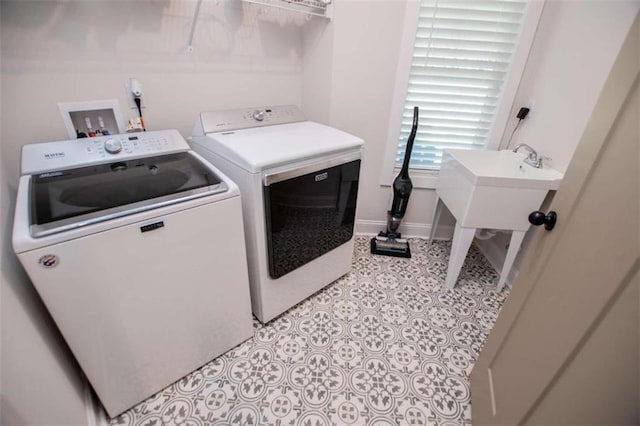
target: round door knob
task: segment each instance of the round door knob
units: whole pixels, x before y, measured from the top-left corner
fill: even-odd
[[[122,149],[122,145],[120,141],[113,139],[109,139],[104,142],[104,148],[107,152],[111,154],[115,154],[119,153]]]
[[[540,211],[533,211],[528,217],[529,222],[534,226],[538,226],[544,224],[545,229],[549,231],[553,229],[555,225],[557,220],[557,216],[556,212],[552,211],[545,215],[545,213]]]
[[[263,121],[264,119],[265,112],[264,111],[256,110],[253,114],[253,118],[257,121]]]

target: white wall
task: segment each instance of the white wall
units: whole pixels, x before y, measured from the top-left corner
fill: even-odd
[[[302,104],[302,28],[289,22],[280,14],[258,15],[258,8],[237,1],[203,2],[191,54],[186,49],[196,1],[160,0],[130,1],[4,1],[0,2],[1,84],[1,149],[3,160],[0,190],[0,219],[2,343],[1,425],[79,425],[87,423],[79,371],[35,291],[13,255],[10,244],[13,206],[19,171],[20,149],[23,144],[68,138],[56,103],[117,98],[126,120],[136,114],[127,107],[124,87],[129,77],[136,77],[144,86],[145,121],[149,129],[176,128],[185,136],[189,135],[199,111],[271,104]]]
[[[388,128],[404,12],[407,0],[390,0],[372,1],[345,0],[335,3],[335,20],[325,27],[305,28],[305,68],[309,57],[314,59],[313,73],[304,73],[305,96],[315,88],[319,98],[303,97],[303,105],[312,119],[328,123],[359,136],[366,140],[358,214],[359,222],[384,222],[391,195],[391,189],[379,185]],[[526,106],[531,98],[536,101],[530,117],[523,122],[512,143],[525,142],[554,159],[552,165],[562,171],[566,169],[618,50],[640,5],[639,1],[575,0],[547,0],[511,114],[513,118],[520,106]],[[433,189],[414,189],[403,224],[410,224],[409,231],[425,235],[429,230],[435,199]],[[334,46],[330,54],[314,50],[317,46]],[[503,137],[505,142],[516,120],[512,118]],[[451,217],[444,217],[444,225],[451,224]],[[321,99],[320,106],[311,106],[316,99]]]
[[[139,79],[144,86],[145,116],[149,129],[176,128],[188,136],[198,111],[268,104],[299,104],[311,119],[327,123],[362,137],[366,142],[359,199],[359,220],[383,224],[391,195],[391,188],[378,185],[383,162],[406,0],[336,0],[334,21],[312,20],[302,29],[277,17],[269,19],[256,15],[258,9],[236,1],[204,2],[194,41],[195,52],[185,52],[196,2],[183,0],[142,0],[125,2],[41,1],[1,2],[2,107],[1,130],[4,167],[0,208],[2,229],[2,362],[3,424],[48,415],[67,424],[78,423],[80,382],[41,307],[9,248],[10,211],[19,171],[19,154],[22,144],[67,137],[56,103],[100,99],[118,99],[127,119],[135,113],[128,109],[123,86],[130,76]],[[554,158],[554,167],[566,168],[604,81],[640,2],[548,0],[512,113],[531,99],[536,99],[535,109],[514,140],[526,142]],[[435,199],[433,190],[414,190],[404,224],[418,224],[412,230],[427,233]],[[19,372],[26,365],[49,384],[31,393]]]
[[[327,123],[362,137],[366,142],[359,206],[359,221],[384,222],[391,195],[391,188],[379,186],[379,175],[382,168],[406,2],[402,0],[343,0],[335,3],[333,22],[315,18],[302,28],[256,18],[256,10],[236,2],[204,2],[196,32],[193,53],[185,53],[195,2],[175,1],[107,2],[2,2],[12,18],[3,20],[3,83],[6,91],[3,121],[11,124],[2,132],[8,148],[10,182],[15,183],[20,146],[25,143],[67,137],[55,103],[62,101],[117,98],[127,117],[135,115],[127,106],[123,85],[130,76],[138,78],[145,88],[146,122],[150,128],[175,127],[187,135],[198,111],[251,105],[292,103],[300,105],[311,119]],[[525,141],[554,158],[553,167],[565,169],[631,18],[638,1],[547,1],[539,29],[511,115],[533,98],[536,103],[530,118],[524,121],[513,142]],[[404,223],[417,224],[427,233],[435,199],[433,190],[414,190]],[[111,25],[93,25],[96,16]]]
[[[56,103],[117,98],[126,120],[137,113],[128,107],[124,86],[130,76],[136,78],[144,85],[145,123],[149,129],[176,128],[186,136],[190,134],[199,111],[271,104],[302,104],[302,42],[301,27],[258,16],[258,7],[237,1],[203,2],[195,34],[192,54],[186,51],[196,2],[184,0],[138,0],[134,1],[38,1],[2,2],[2,76],[3,92],[2,139],[6,149],[11,185],[15,185],[18,174],[19,149],[23,144],[68,138]]]
[[[406,0],[344,0],[335,2],[335,18],[331,22],[316,18],[301,27],[257,18],[257,9],[235,1],[204,2],[196,30],[193,53],[185,52],[195,2],[171,0],[131,2],[2,2],[5,17],[2,23],[2,81],[5,88],[2,134],[9,160],[8,171],[12,186],[17,178],[19,151],[21,144],[67,137],[55,103],[62,101],[117,98],[127,118],[135,114],[127,108],[124,85],[129,76],[138,78],[145,88],[146,124],[151,128],[174,127],[188,135],[197,113],[203,110],[265,104],[298,104],[311,119],[330,124],[366,139],[359,207],[359,220],[384,222],[391,195],[391,188],[379,186],[379,175],[383,162]],[[533,98],[536,102],[530,118],[524,121],[513,142],[527,142],[553,158],[553,166],[561,170],[566,168],[616,52],[638,5],[638,1],[590,1],[548,0],[511,115]],[[420,224],[427,231],[435,201],[433,190],[414,190],[404,223]]]
[[[529,117],[523,121],[510,146],[522,142],[529,144],[542,154],[552,157],[551,166],[564,172],[567,168],[619,50],[640,7],[640,1],[608,0],[568,1],[548,0],[545,5],[535,40],[515,100],[510,116],[515,117],[519,108],[528,104],[529,100],[534,100],[535,104]],[[517,119],[513,118],[502,141],[506,140]]]
[[[334,57],[333,53],[335,24],[326,19],[316,18],[308,22],[303,31],[303,71],[302,102],[301,107],[308,119],[321,123],[330,124],[331,97]]]
[[[3,173],[0,188],[0,281],[0,311],[1,315],[0,342],[0,424],[5,426],[32,425],[86,425],[88,421],[84,395],[84,381],[80,375],[80,371],[49,315],[20,266],[10,246],[14,194],[10,191]]]
[[[11,248],[11,239],[15,193],[9,186],[4,151],[7,144],[4,138],[0,147],[0,424],[5,426],[40,425],[86,425],[88,421],[85,399],[85,382],[65,343],[20,265]],[[3,83],[0,87],[0,98],[4,100],[5,93]],[[6,126],[3,119],[2,128]]]
[[[312,71],[304,73],[303,109],[311,119],[326,123],[361,137],[365,140],[364,160],[362,166],[358,205],[358,221],[360,230],[380,230],[380,224],[384,224],[392,193],[391,187],[380,187],[380,180],[388,134],[389,119],[394,87],[406,2],[401,0],[362,1],[355,0],[343,0],[334,3],[335,19],[329,24],[305,27],[305,69],[313,63]],[[427,235],[434,204],[434,191],[414,189],[401,231],[413,224],[412,231]],[[329,52],[318,49],[332,48]],[[315,97],[306,96],[313,91]],[[443,223],[447,225],[447,218],[443,218]],[[320,104],[316,104],[316,99],[321,99]]]
[[[524,120],[514,137],[511,146],[521,142],[529,144],[542,154],[552,158],[551,166],[564,172],[567,168],[622,44],[640,7],[640,1],[595,1],[569,1],[547,0],[525,70],[510,115],[514,118],[520,106],[526,106],[531,98],[536,101],[530,117]],[[499,234],[496,238],[479,243],[480,248],[494,264],[501,268],[505,255],[509,234]],[[504,144],[517,120],[512,119],[503,138]],[[528,235],[520,254],[525,252],[532,235]],[[523,258],[521,254],[515,261],[515,269],[519,268]]]

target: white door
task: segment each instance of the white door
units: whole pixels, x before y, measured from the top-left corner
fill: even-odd
[[[640,96],[639,92],[640,48],[640,18],[637,18],[614,66],[564,180],[549,210],[557,211],[558,221],[552,232],[539,229],[510,297],[505,304],[472,372],[471,380],[473,424],[637,424],[639,420],[640,393],[639,372],[640,232]]]

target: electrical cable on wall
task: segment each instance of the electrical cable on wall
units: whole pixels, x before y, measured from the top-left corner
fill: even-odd
[[[523,119],[519,119],[519,120],[513,129],[509,138],[506,145],[508,147],[510,146],[512,139],[518,128]]]
[[[146,127],[144,123],[143,115],[142,110],[142,101],[143,91],[141,83],[135,78],[130,78],[129,81],[128,88],[131,98],[134,102],[137,108],[139,116],[139,126],[134,123],[133,125],[130,124],[133,130],[131,131],[136,131],[135,129],[146,131]]]
[[[514,135],[519,127],[521,123],[526,117],[530,110],[529,108],[523,107],[521,107],[517,115],[518,121],[511,133],[511,134],[507,142],[506,147],[510,147],[512,139]]]
[[[146,131],[146,126],[145,126],[142,112],[141,103],[141,97],[136,96],[135,98],[134,96],[134,101],[137,107],[139,113],[140,121],[142,128],[143,131]]]

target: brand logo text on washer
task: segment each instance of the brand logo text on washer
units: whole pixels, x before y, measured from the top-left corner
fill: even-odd
[[[64,157],[66,153],[62,152],[54,152],[52,153],[45,153],[44,156],[47,159],[51,159]]]

